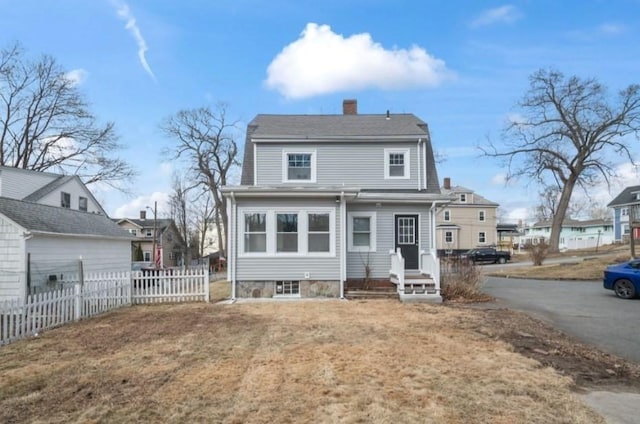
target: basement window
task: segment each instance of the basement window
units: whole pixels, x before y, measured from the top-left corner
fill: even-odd
[[[275,296],[299,296],[300,292],[300,288],[299,281],[283,280],[281,281],[276,281]]]

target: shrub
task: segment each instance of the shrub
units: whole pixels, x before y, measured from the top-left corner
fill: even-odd
[[[457,263],[454,268],[455,272],[448,273],[441,275],[441,294],[446,301],[482,302],[492,300],[492,298],[481,291],[481,286],[483,282],[482,274],[480,270],[476,265],[469,261],[464,260]]]
[[[536,244],[528,244],[526,247],[530,258],[533,262],[533,266],[541,266],[543,262],[546,258],[548,253],[549,248],[549,244],[543,239]]]

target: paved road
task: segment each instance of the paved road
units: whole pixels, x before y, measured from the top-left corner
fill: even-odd
[[[616,298],[612,291],[604,290],[600,281],[550,281],[488,277],[483,290],[509,308],[527,312],[549,322],[557,328],[581,341],[597,346],[603,350],[640,363],[640,333],[638,326],[640,315],[640,299],[626,300]]]

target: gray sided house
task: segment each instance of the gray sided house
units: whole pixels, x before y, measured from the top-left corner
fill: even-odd
[[[391,282],[397,285],[400,296],[414,295],[413,299],[440,300],[440,286],[435,237],[435,216],[437,208],[448,201],[448,197],[441,194],[427,124],[412,114],[357,114],[355,101],[345,100],[343,115],[258,115],[248,124],[241,185],[224,187],[223,192],[228,200],[228,276],[232,283],[232,297],[343,297],[347,283],[365,285]]]
[[[66,275],[78,272],[81,258],[84,272],[129,271],[131,265],[130,250],[131,238],[129,234],[121,229],[105,215],[46,205],[8,198],[0,196],[0,256],[2,260],[0,267],[0,301],[8,299],[24,298],[27,294],[46,290],[64,279]]]

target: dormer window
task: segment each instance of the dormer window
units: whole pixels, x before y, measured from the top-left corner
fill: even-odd
[[[315,152],[287,152],[285,151],[283,155],[283,182],[315,182],[316,178]]]
[[[385,179],[409,179],[409,149],[385,149]]]
[[[460,193],[459,195],[459,199],[461,203],[466,203],[467,201],[467,194],[465,193]]]

